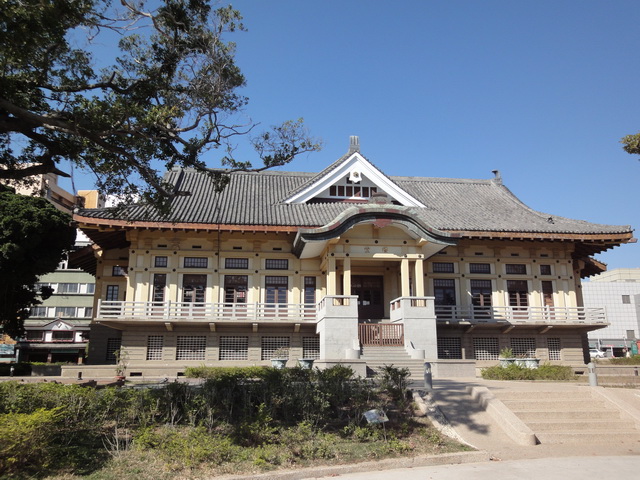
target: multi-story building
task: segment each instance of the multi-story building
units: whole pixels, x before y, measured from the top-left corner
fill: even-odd
[[[77,268],[69,268],[67,259],[63,259],[56,271],[40,277],[39,284],[52,287],[54,294],[39,306],[33,308],[28,319],[24,321],[26,336],[15,343],[14,360],[37,362],[61,362],[82,363],[85,356],[93,310],[95,277]],[[74,208],[79,206],[94,207],[102,207],[105,203],[97,191],[80,191],[77,196],[59,186],[57,175],[50,173],[37,177],[29,186],[14,185],[18,194],[40,196],[48,200],[61,211],[72,214]],[[82,248],[89,245],[90,240],[79,231],[75,248]]]
[[[75,260],[96,275],[95,320],[91,330],[90,357],[91,363],[113,362],[116,348],[126,350],[133,370],[206,364],[260,364],[269,360],[277,349],[287,348],[290,358],[313,357],[320,364],[357,361],[370,345],[405,347],[406,355],[433,361],[435,366],[458,361],[482,365],[495,363],[503,346],[554,363],[584,364],[588,332],[608,325],[604,307],[584,307],[580,278],[600,271],[601,265],[590,256],[633,239],[631,227],[594,224],[537,212],[524,205],[503,185],[499,172],[489,180],[389,177],[361,155],[357,137],[352,137],[348,153],[319,173],[288,172],[232,173],[225,191],[217,193],[209,176],[186,168],[169,171],[165,179],[182,193],[172,200],[171,216],[162,216],[146,205],[134,205],[122,210],[84,209],[73,217],[95,245]]]
[[[584,303],[586,307],[605,306],[609,325],[605,328],[589,332],[588,338],[590,346],[605,349],[617,356],[625,355],[625,349],[637,350],[637,342],[640,337],[640,267],[631,269],[617,269],[590,277],[588,282],[583,282],[583,289]]]

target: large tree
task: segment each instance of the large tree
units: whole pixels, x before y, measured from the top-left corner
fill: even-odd
[[[31,307],[39,304],[52,293],[50,289],[37,289],[36,284],[40,275],[53,271],[57,267],[66,251],[72,247],[76,236],[76,230],[71,224],[71,217],[67,214],[59,211],[46,200],[42,198],[19,195],[0,187],[0,329],[15,338],[23,334],[23,322],[28,316]]]
[[[234,61],[234,44],[225,39],[232,32],[243,29],[240,13],[230,7],[213,7],[208,0],[168,0],[162,1],[126,0],[2,0],[0,8],[0,179],[21,180],[47,172],[68,176],[59,163],[64,160],[95,173],[97,186],[104,194],[116,194],[129,199],[141,194],[149,200],[156,201],[187,193],[173,190],[162,182],[159,172],[177,165],[206,169],[202,154],[212,148],[221,148],[218,165],[230,170],[259,170],[285,164],[301,153],[319,149],[319,144],[308,136],[301,121],[289,121],[260,134],[253,135],[255,124],[241,114],[248,100],[238,92],[246,81]],[[240,135],[251,139],[261,161],[258,165],[232,156]]]

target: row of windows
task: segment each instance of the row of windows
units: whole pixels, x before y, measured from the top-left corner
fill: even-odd
[[[453,262],[434,262],[431,264],[433,273],[455,273],[455,267]],[[469,263],[469,273],[476,274],[491,274],[491,263]],[[506,274],[521,275],[527,275],[527,264],[504,264]],[[539,265],[539,275],[552,275],[551,264],[543,264]]]
[[[439,306],[456,305],[456,281],[453,279],[433,279],[434,291],[435,305]],[[492,306],[492,295],[493,289],[491,280],[475,279],[471,279],[469,283],[472,306]],[[529,305],[528,300],[528,284],[526,280],[507,280],[506,284],[509,301],[509,306],[520,307],[525,307]],[[541,287],[544,306],[554,306],[553,293],[553,282],[549,281],[541,281]]]
[[[473,339],[473,358],[476,360],[498,360],[499,356],[499,342],[497,337],[478,337]],[[461,337],[439,337],[437,343],[439,359],[462,359]],[[532,337],[515,337],[510,339],[510,347],[516,357],[536,357],[536,339]],[[561,360],[561,347],[560,338],[546,338],[549,360]]]
[[[182,301],[188,303],[203,303],[205,299],[205,293],[207,285],[207,275],[193,274],[188,275],[184,274],[182,285]],[[248,275],[224,275],[224,303],[247,303]],[[287,297],[289,277],[285,276],[265,276],[265,303],[287,304]],[[153,274],[153,282],[152,301],[161,303],[165,300],[167,281],[166,274]],[[303,302],[311,304],[316,303],[316,277],[304,277],[304,283]],[[119,285],[107,285],[105,299],[107,301],[118,301],[120,293]]]
[[[185,257],[183,260],[183,268],[208,268],[208,257]],[[249,269],[249,258],[225,258],[225,268],[230,269]],[[287,270],[289,267],[289,259],[265,259],[265,269],[282,270]],[[161,268],[166,268],[168,265],[168,256],[156,256],[154,259],[154,267]]]
[[[55,307],[37,306],[30,309],[30,317],[58,318],[62,317],[77,318],[91,318],[93,314],[93,307]]]
[[[187,336],[176,336],[175,360],[205,360],[206,352],[207,336],[201,335],[191,335]],[[219,336],[218,360],[249,360],[249,336]],[[279,357],[286,351],[284,355],[287,359],[290,346],[290,336],[262,336],[261,341],[261,360],[270,360],[277,351]],[[147,337],[146,360],[163,360],[164,340],[164,335],[151,335]],[[319,337],[302,337],[302,358],[319,358],[320,350]],[[115,361],[115,351],[121,347],[121,339],[112,338],[107,341],[107,361]]]
[[[48,287],[52,288],[54,293],[59,294],[93,294],[95,290],[95,283],[73,283],[51,282],[40,282],[36,283],[36,287],[39,291],[43,287]]]
[[[51,338],[53,342],[73,342],[75,338],[75,331],[51,331]],[[26,330],[26,340],[30,342],[40,342],[44,341],[45,337],[45,331],[39,330]]]

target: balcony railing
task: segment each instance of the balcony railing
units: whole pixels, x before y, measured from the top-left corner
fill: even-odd
[[[436,317],[438,321],[467,321],[473,323],[527,323],[572,324],[580,323],[589,324],[607,324],[605,308],[569,307],[510,307],[458,306],[435,306]]]
[[[224,303],[158,302],[115,301],[99,301],[97,320],[167,320],[180,321],[184,320],[219,321],[282,321],[315,322],[317,317],[317,306],[313,304]]]

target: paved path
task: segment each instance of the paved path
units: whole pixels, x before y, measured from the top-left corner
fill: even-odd
[[[335,474],[325,477],[304,477],[308,479],[320,479],[337,478],[347,480],[452,480],[462,479],[467,480],[581,480],[593,478],[638,478],[640,474],[640,456],[599,456],[597,457],[578,457],[499,461],[453,465],[446,465],[396,469],[345,474]]]

